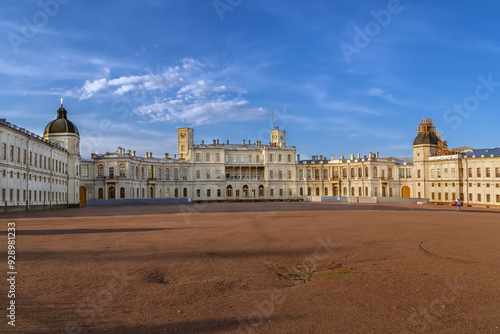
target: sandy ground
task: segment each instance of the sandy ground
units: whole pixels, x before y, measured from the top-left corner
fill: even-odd
[[[469,208],[460,213],[451,207],[301,203],[216,203],[185,206],[164,206],[85,208],[0,215],[0,246],[3,276],[7,278],[7,221],[16,222],[16,328],[7,325],[8,285],[4,278],[0,283],[1,333],[500,333],[500,211]]]

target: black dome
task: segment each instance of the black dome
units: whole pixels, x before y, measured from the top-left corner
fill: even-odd
[[[413,145],[420,145],[424,144],[433,145],[437,145],[440,140],[437,135],[431,134],[419,134],[415,139]]]
[[[46,127],[44,131],[44,135],[48,134],[61,133],[73,133],[79,135],[79,132],[76,126],[72,122],[67,119],[67,112],[62,105],[57,111],[58,115],[57,119],[50,122]]]

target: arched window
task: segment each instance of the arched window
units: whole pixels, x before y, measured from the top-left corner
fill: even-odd
[[[328,196],[328,189],[326,186],[324,189],[324,195],[327,196]]]
[[[157,179],[160,179],[161,181],[162,176],[162,174],[161,176],[162,172],[161,167],[158,167],[157,170]]]
[[[299,169],[299,180],[303,180],[303,170],[301,169]]]
[[[162,189],[160,188],[158,188],[157,193],[157,198],[162,198]]]
[[[365,187],[365,196],[369,196],[368,187]]]
[[[135,177],[138,178],[139,178],[139,166],[136,166],[136,167],[135,171],[136,169]]]
[[[121,199],[125,198],[125,189],[126,188],[122,187],[120,189],[120,198],[123,198]]]
[[[311,189],[312,188],[308,187],[308,196],[311,196]]]
[[[99,188],[98,191],[98,199],[103,200],[101,199],[105,199],[104,198],[103,188]]]
[[[362,172],[362,167],[358,167],[358,178],[362,178],[363,177]]]
[[[120,176],[125,176],[125,166],[124,164],[120,164],[119,169]]]
[[[170,169],[167,167],[165,170],[165,177],[168,181],[170,178]]]
[[[343,168],[342,171],[343,178],[347,178],[347,168]]]
[[[351,187],[351,194],[349,195],[354,196],[355,196],[355,188],[353,187]]]
[[[187,180],[187,168],[183,168],[182,171],[182,178],[183,180]],[[186,197],[188,196],[183,196]]]
[[[144,168],[142,165],[141,170],[141,178],[144,179],[145,175]]]
[[[369,177],[368,171],[368,167],[365,167],[365,176],[364,174],[365,178],[367,178]]]
[[[377,177],[377,168],[375,165],[373,168],[373,177]]]
[[[362,193],[362,189],[360,186],[358,189],[358,196],[362,196],[363,194]]]
[[[345,186],[343,189],[343,196],[347,196],[347,189]]]
[[[179,193],[178,188],[175,188],[174,193],[174,197],[177,198],[179,197]]]
[[[320,196],[320,188],[318,187],[316,187],[316,196]]]
[[[228,198],[232,198],[233,194],[233,189],[231,185],[228,185],[226,189],[226,197]],[[260,187],[259,188],[260,190]]]
[[[323,169],[323,179],[328,179],[328,170],[327,169]]]
[[[334,186],[333,189],[333,196],[339,196],[339,188],[336,186]]]
[[[303,189],[301,186],[299,192],[300,196],[303,196]]]
[[[154,187],[150,187],[150,195],[149,193],[150,197],[150,198],[154,198],[155,193],[154,192]]]
[[[142,198],[145,198],[145,190],[146,189],[142,188]]]
[[[314,172],[315,178],[315,179],[319,179],[320,177],[319,169],[315,168]]]
[[[260,185],[258,190],[259,192],[259,197],[264,197],[264,186],[262,185]]]
[[[378,190],[376,186],[374,189],[374,196],[378,196]]]
[[[244,185],[243,188],[243,197],[248,197],[249,192],[249,188],[248,185]]]
[[[354,178],[355,176],[355,169],[353,168],[351,168],[351,178]]]
[[[104,167],[101,163],[99,166],[98,164],[98,176],[100,177],[104,176]]]
[[[188,197],[187,190],[187,188],[183,188],[183,197]]]
[[[136,198],[140,198],[139,188],[137,188],[136,191]]]
[[[178,180],[179,176],[178,173],[178,168],[174,168],[174,180]]]
[[[165,196],[166,198],[170,198],[170,190],[171,189],[167,188],[165,190]]]
[[[392,178],[392,168],[390,167],[388,167],[388,178]]]
[[[307,169],[307,178],[310,179],[311,177],[311,170],[309,169]]]

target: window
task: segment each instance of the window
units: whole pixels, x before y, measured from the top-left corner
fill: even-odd
[[[196,179],[200,179],[200,170],[196,170]]]
[[[236,154],[233,154],[233,162],[236,163],[237,162],[237,158]]]
[[[256,163],[259,163],[260,161],[260,157],[258,154],[256,157]]]
[[[182,178],[183,180],[187,180],[187,168],[183,168],[182,171]],[[186,197],[188,196],[183,196]]]
[[[500,178],[500,168],[498,167],[496,167],[495,170],[495,176],[496,178]]]
[[[240,157],[240,161],[243,163],[245,161],[244,156],[245,155],[241,155]]]
[[[196,197],[200,197],[201,195],[201,191],[202,190],[198,189],[196,191]],[[185,197],[187,197],[186,195]]]
[[[481,194],[477,194],[477,201],[480,202],[481,202]]]
[[[441,178],[441,169],[437,169],[437,178]]]
[[[280,170],[279,169],[278,178],[279,179],[281,180],[283,177],[283,172]]]
[[[200,161],[200,153],[196,153],[195,156],[195,161],[198,162]]]
[[[290,164],[291,160],[291,154],[288,154],[287,158],[287,162],[289,162]]]
[[[490,194],[486,194],[486,202],[490,202],[491,198],[490,199]]]
[[[488,177],[489,179],[490,175],[490,169],[488,166],[485,170],[485,174],[487,178]]]
[[[2,145],[2,159],[5,160],[7,159],[7,156],[6,145],[4,142]]]
[[[98,191],[98,199],[102,200],[103,198],[104,200],[104,195],[103,188],[99,188]]]
[[[210,179],[210,170],[207,169],[206,172],[206,179]]]
[[[126,188],[122,187],[120,189],[120,198],[123,198],[121,199],[125,198],[125,189]]]
[[[13,162],[14,160],[14,148],[11,144],[10,149],[10,161]]]
[[[399,174],[400,179],[401,178],[404,178],[405,177],[405,173],[403,168],[400,168],[399,171],[400,176]]]
[[[219,162],[220,162],[220,153],[216,153],[216,161]]]
[[[168,181],[170,178],[170,170],[167,166],[167,168],[165,168],[165,177]]]
[[[187,197],[188,196],[187,193],[187,188],[183,188],[183,197]]]
[[[114,167],[109,167],[109,177],[110,179],[114,179]]]
[[[477,177],[481,177],[481,168],[477,168],[476,172],[477,176]]]
[[[303,171],[301,168],[299,171],[299,180],[303,180]]]
[[[282,197],[283,197],[283,190],[281,187],[279,190],[279,196]]]
[[[499,203],[500,201],[500,195],[497,194],[496,197],[496,202]]]
[[[472,177],[472,168],[468,168],[468,177]]]
[[[421,178],[421,170],[417,170],[417,177],[420,178]]]
[[[320,188],[318,187],[316,187],[316,196],[320,196]]]
[[[448,176],[448,169],[446,168],[444,168],[444,177],[447,178]]]
[[[273,160],[273,155],[271,154],[269,154],[269,162],[272,162]]]
[[[412,176],[412,169],[406,169],[406,176],[407,178],[411,178]]]
[[[229,155],[227,154],[226,153],[225,158],[226,163],[230,162],[229,161]]]
[[[217,197],[220,197],[221,195],[221,189],[217,189]]]
[[[299,190],[299,195],[302,196],[303,196],[303,189],[301,186]]]
[[[288,175],[287,175],[289,180],[292,179],[292,171],[290,170],[288,170]]]
[[[23,153],[23,164],[25,164],[26,166],[27,160],[27,152],[24,148]]]
[[[273,197],[274,195],[274,189],[271,188],[270,191],[270,197]]]
[[[354,178],[355,176],[355,169],[353,168],[351,168],[351,178]]]
[[[210,162],[210,153],[206,153],[206,162]]]
[[[81,171],[82,177],[88,177],[88,166],[84,165],[80,166],[82,167],[82,173]]]
[[[178,188],[175,188],[174,193],[174,197],[177,198],[179,197],[179,193]]]
[[[250,163],[252,163],[252,157],[251,153],[248,157],[249,164]]]
[[[104,176],[104,167],[101,163],[101,165],[98,165],[98,176],[100,177]]]
[[[125,176],[125,166],[124,164],[120,164],[119,170],[120,176]]]
[[[307,191],[309,197],[310,195],[311,197],[311,189],[312,188],[308,187],[308,193]]]
[[[207,189],[207,197],[211,197],[211,190],[209,189]]]
[[[326,186],[324,189],[324,195],[327,196],[328,196],[328,189]]]
[[[278,161],[281,162],[282,162],[282,154],[279,154],[278,157]]]
[[[269,178],[272,179],[273,179],[273,173],[272,169],[269,173]]]
[[[377,167],[373,167],[373,177],[377,177]]]

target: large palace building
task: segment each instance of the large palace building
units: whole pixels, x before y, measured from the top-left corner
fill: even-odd
[[[270,132],[271,141],[267,143],[244,141],[238,144],[214,140],[210,143],[195,144],[193,128],[178,128],[178,153],[172,157],[167,154],[160,158],[148,152],[141,158],[136,152],[119,147],[114,153],[94,154],[88,159],[81,158],[78,128],[67,117],[67,112],[61,103],[56,119],[46,125],[43,138],[0,118],[0,141],[2,148],[0,159],[0,199],[5,211],[29,209],[84,206],[90,201],[103,200],[175,198],[189,198],[195,201],[273,200],[332,200],[348,202],[365,202],[369,199],[382,199],[387,202],[404,198],[425,199],[437,203],[450,203],[458,198],[468,205],[500,205],[500,148],[486,149],[473,149],[468,146],[450,150],[429,118],[422,120],[413,143],[413,159],[398,159],[391,157],[380,157],[378,153],[333,157],[313,156],[311,160],[301,160],[294,146],[286,146],[286,131],[275,128]]]

